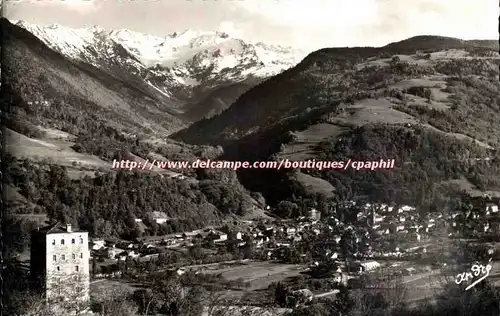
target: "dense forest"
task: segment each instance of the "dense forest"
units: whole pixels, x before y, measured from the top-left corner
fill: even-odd
[[[254,201],[246,190],[238,184],[236,178],[214,172],[211,174],[203,173],[203,180],[198,183],[192,183],[159,175],[125,171],[102,173],[97,172],[95,176],[74,180],[69,178],[65,168],[60,166],[37,164],[28,160],[18,162],[12,158],[3,161],[5,169],[4,183],[18,189],[27,202],[10,211],[21,214],[46,213],[53,219],[72,222],[83,228],[88,229],[92,235],[130,237],[151,233],[140,231],[134,218],[145,219],[154,211],[165,212],[171,219],[161,232],[168,233],[198,228],[211,223],[219,223],[224,217],[232,215],[244,215],[252,210]],[[223,181],[214,181],[216,177],[226,179]],[[232,171],[225,171],[226,175]]]
[[[367,196],[372,200],[381,202],[391,201],[413,205],[429,205],[436,201],[443,192],[439,190],[444,181],[465,176],[468,180],[479,188],[494,187],[500,187],[498,177],[500,170],[497,163],[498,158],[494,152],[473,143],[452,138],[447,135],[424,128],[388,125],[366,125],[346,134],[335,140],[321,143],[317,146],[317,160],[345,161],[349,159],[366,160],[395,159],[396,165],[395,169],[368,171],[346,170],[329,170],[325,171],[313,170],[308,170],[309,173],[326,179],[334,185],[340,195],[348,196],[353,192],[357,195]],[[476,161],[476,159],[491,158],[489,161]]]

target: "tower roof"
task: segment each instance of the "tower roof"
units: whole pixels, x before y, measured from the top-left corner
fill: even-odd
[[[86,232],[86,231],[81,230],[77,230],[71,229],[71,225],[64,224],[60,222],[57,222],[53,224],[45,227],[41,227],[37,229],[38,232],[46,234],[71,233]]]

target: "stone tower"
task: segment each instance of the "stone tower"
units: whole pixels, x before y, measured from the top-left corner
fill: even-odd
[[[82,310],[86,306],[89,299],[89,283],[90,279],[89,270],[89,259],[88,232],[75,230],[68,224],[64,225],[58,223],[44,228],[40,228],[32,232],[31,239],[31,276],[37,287],[41,290],[49,304],[53,305],[64,306],[65,308]]]

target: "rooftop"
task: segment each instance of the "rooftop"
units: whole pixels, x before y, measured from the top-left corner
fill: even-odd
[[[36,231],[41,233],[48,234],[71,233],[73,233],[86,232],[86,231],[75,229],[69,224],[63,224],[59,222],[56,223],[45,227],[39,227]]]

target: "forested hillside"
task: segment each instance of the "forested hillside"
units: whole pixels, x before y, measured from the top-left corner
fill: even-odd
[[[234,171],[206,172],[192,170],[158,171],[135,173],[128,170],[118,171],[111,168],[112,159],[191,160],[217,157],[222,149],[214,147],[186,145],[166,138],[169,132],[182,126],[182,121],[171,105],[126,82],[90,65],[75,62],[52,50],[27,31],[2,19],[2,50],[5,57],[2,61],[2,96],[7,155],[3,161],[6,184],[9,188],[8,208],[12,214],[37,215],[46,214],[52,220],[69,220],[94,234],[121,237],[132,236],[138,233],[134,218],[145,219],[154,211],[165,212],[171,219],[168,225],[154,228],[150,222],[140,234],[152,234],[186,230],[219,223],[235,216],[252,215],[258,205],[247,190],[240,185]],[[186,180],[170,178],[179,173],[189,176]]]
[[[294,160],[315,159],[335,160],[396,159],[396,169],[381,171],[331,171],[299,170],[292,172],[241,170],[240,175],[246,185],[253,190],[260,188],[269,199],[295,200],[297,195],[281,183],[285,181],[301,182],[302,186],[311,186],[299,175],[307,174],[327,180],[335,190],[339,198],[362,196],[382,201],[395,200],[408,203],[429,205],[444,192],[470,190],[498,195],[500,191],[497,149],[500,145],[500,129],[499,124],[500,96],[498,43],[494,41],[465,41],[452,38],[429,36],[420,36],[379,48],[329,48],[312,53],[294,68],[271,79],[252,89],[219,116],[198,122],[172,136],[176,139],[195,144],[224,144],[226,156],[231,159],[265,160],[282,158]]]

